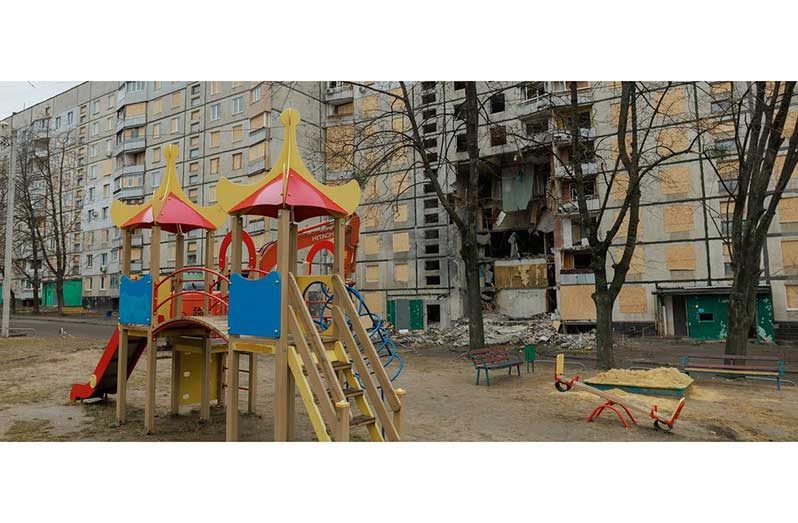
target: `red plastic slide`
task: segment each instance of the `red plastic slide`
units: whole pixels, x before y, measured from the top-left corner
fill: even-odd
[[[117,359],[119,343],[119,329],[117,328],[110,338],[89,382],[84,384],[73,384],[70,393],[70,400],[82,400],[92,398],[102,397],[110,393],[115,393],[117,386]],[[142,338],[130,338],[128,352],[128,364],[127,368],[129,376],[146,347],[146,340]]]

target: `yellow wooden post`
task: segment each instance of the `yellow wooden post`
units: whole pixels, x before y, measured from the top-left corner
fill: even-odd
[[[180,354],[176,347],[177,346],[176,339],[170,337],[169,342],[172,346],[171,379],[170,413],[175,416],[179,415],[180,401],[181,369],[180,363]]]
[[[405,415],[406,401],[406,391],[401,388],[397,388],[396,393],[399,399],[401,404],[400,409],[393,412],[393,419],[396,430],[400,437],[402,436],[403,428],[403,424]]]
[[[335,403],[337,420],[337,426],[335,432],[335,441],[340,442],[346,442],[350,440],[350,405],[348,401],[340,401]]]
[[[230,336],[228,343],[227,359],[226,408],[226,441],[237,441],[239,437],[239,377],[240,355],[235,349],[234,336]],[[230,273],[241,273],[242,222],[242,217],[235,214],[232,218],[232,226]]]
[[[290,247],[290,235],[291,211],[287,209],[280,209],[278,213],[277,268],[280,274],[281,283],[280,300],[280,336],[278,341],[275,362],[274,423],[274,441],[289,441],[289,413],[288,382],[290,374],[287,355],[288,339],[287,319],[288,293],[287,277],[289,273]]]
[[[150,328],[148,329],[147,346],[146,384],[145,397],[145,431],[148,435],[154,432],[156,401],[157,344],[153,336],[153,330],[158,321],[157,315],[157,311],[153,311]],[[153,224],[151,232],[150,255],[150,271],[154,286],[159,281],[160,275],[160,227]]]
[[[257,387],[257,360],[256,353],[250,352],[248,355],[248,400],[247,412],[253,415],[256,411]]]
[[[129,345],[128,332],[125,327],[120,325],[119,344],[117,358],[117,376],[116,419],[119,424],[126,424],[126,402],[128,363],[128,349]],[[122,229],[122,238],[121,269],[122,276],[130,276],[131,247],[132,233],[131,229]]]

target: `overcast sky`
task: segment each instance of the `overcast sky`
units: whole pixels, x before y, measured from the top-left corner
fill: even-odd
[[[7,117],[13,112],[18,112],[37,103],[47,99],[82,82],[75,81],[0,81],[0,119]]]

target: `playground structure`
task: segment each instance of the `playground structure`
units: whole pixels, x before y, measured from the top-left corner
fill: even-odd
[[[633,411],[644,417],[649,417],[658,430],[671,431],[685,404],[685,397],[680,399],[674,411],[670,417],[663,416],[658,410],[657,404],[646,406],[637,402],[600,389],[584,383],[577,374],[569,379],[564,378],[565,370],[565,363],[564,354],[557,354],[555,362],[554,378],[555,388],[562,393],[575,389],[584,391],[602,398],[606,401],[594,409],[586,421],[591,422],[607,409],[615,413],[625,428],[630,428],[630,423],[637,424]],[[624,416],[628,417],[629,423]]]
[[[175,166],[178,148],[170,145],[165,150],[167,165],[164,179],[151,200],[140,205],[112,204],[112,219],[122,232],[119,324],[88,383],[72,386],[71,400],[117,394],[116,421],[126,423],[127,378],[140,357],[146,353],[145,432],[155,431],[156,355],[158,338],[168,338],[172,353],[170,413],[178,415],[181,405],[200,404],[200,420],[208,421],[212,400],[226,407],[226,440],[239,439],[239,390],[248,391],[248,411],[255,412],[258,355],[275,355],[274,414],[274,440],[293,440],[297,392],[319,441],[349,441],[352,428],[364,427],[372,441],[399,441],[402,426],[404,391],[391,385],[402,365],[380,319],[369,311],[361,297],[344,279],[353,269],[360,222],[354,213],[360,198],[360,188],[355,180],[340,186],[326,186],[316,180],[303,164],[295,141],[299,112],[287,108],[279,118],[286,128],[282,150],[269,173],[257,183],[238,185],[222,177],[217,187],[218,204],[206,207],[196,205],[187,198],[178,182]],[[278,219],[277,241],[266,244],[257,257],[253,244],[242,228],[245,214]],[[134,230],[151,229],[149,274],[131,275],[131,241]],[[198,228],[205,231],[204,266],[183,267],[185,234]],[[160,249],[162,231],[175,235],[175,271],[161,276]],[[219,270],[213,267],[214,233],[230,215],[232,230],[220,249]],[[324,249],[332,252],[332,274],[310,274],[314,257]],[[311,248],[306,258],[307,275],[297,275],[297,252],[304,247]],[[187,273],[202,273],[202,288],[183,288]],[[301,235],[296,223],[325,215],[333,219],[304,228]],[[385,367],[398,360],[398,369],[390,377]],[[248,246],[248,267],[243,268],[243,245]],[[246,387],[240,386],[240,372],[248,376]],[[248,358],[247,369],[241,369],[241,356]]]

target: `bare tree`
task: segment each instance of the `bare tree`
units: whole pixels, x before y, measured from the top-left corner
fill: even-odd
[[[794,94],[795,82],[778,82],[728,83],[728,90],[714,95],[713,104],[719,108],[718,123],[730,129],[730,147],[712,147],[705,153],[728,198],[721,219],[727,223],[719,229],[729,248],[733,277],[729,306],[729,325],[725,348],[726,355],[745,355],[747,351],[748,335],[756,316],[756,295],[762,273],[762,253],[769,229],[788,182],[798,163],[798,129],[793,120],[792,129],[786,127]],[[727,227],[729,214],[731,214],[731,228]]]
[[[485,125],[480,125],[484,104],[493,91],[478,94],[476,82],[464,82],[464,100],[453,112],[447,112],[445,106],[436,104],[433,112],[428,114],[429,104],[416,102],[415,84],[400,81],[397,89],[382,88],[374,84],[351,83],[376,95],[385,103],[366,110],[367,114],[356,122],[352,133],[339,136],[328,136],[328,158],[352,171],[362,185],[376,184],[379,176],[389,171],[401,172],[404,180],[412,179],[412,173],[418,170],[432,189],[447,215],[458,231],[460,247],[459,252],[465,275],[465,307],[469,325],[469,346],[475,349],[484,345],[483,313],[480,279],[480,249],[477,239],[480,212],[479,177],[486,164],[480,157],[480,142],[487,134]],[[450,139],[431,148],[422,128],[434,121],[437,128],[453,129]],[[467,159],[453,162],[450,152],[455,144],[451,138],[461,131],[465,138],[465,151]],[[442,185],[439,172],[448,168],[454,171],[454,192],[450,194],[449,187]],[[400,183],[404,187],[396,197],[410,188],[410,184]]]
[[[606,139],[615,157],[595,151],[597,167],[595,174],[584,172],[584,141],[576,117],[580,93],[576,82],[570,82],[569,94],[572,114],[568,122],[571,145],[567,159],[555,157],[575,189],[580,223],[590,245],[592,271],[595,276],[593,298],[596,310],[597,363],[601,369],[615,366],[613,343],[613,307],[627,277],[638,240],[641,193],[648,179],[654,179],[661,165],[691,151],[702,131],[696,131],[692,139],[686,142],[672,138],[674,131],[687,131],[686,119],[675,118],[670,109],[672,84],[656,85],[637,82],[622,82],[617,121],[613,134]],[[619,259],[613,259],[612,252],[616,239],[620,240],[625,234]],[[620,200],[620,205],[610,205],[610,195]],[[596,177],[604,191],[594,192]]]

